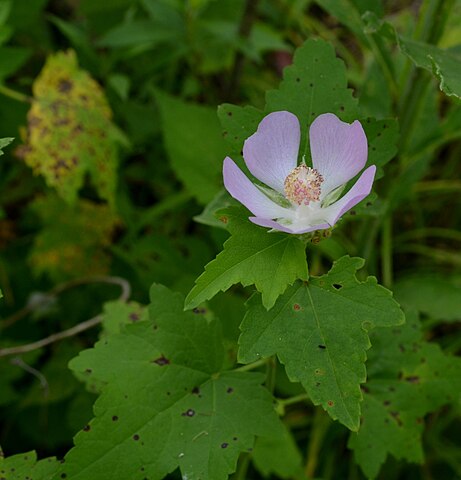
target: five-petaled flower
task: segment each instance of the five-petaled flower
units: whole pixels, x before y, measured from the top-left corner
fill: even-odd
[[[370,194],[376,170],[374,165],[367,168],[345,195],[339,198],[348,181],[355,177],[365,166],[367,159],[367,139],[359,120],[350,124],[343,122],[333,114],[328,113],[318,116],[310,126],[309,134],[312,168],[303,162],[298,166],[298,153],[300,142],[300,125],[296,116],[286,110],[268,114],[260,123],[256,132],[245,141],[243,155],[246,164],[252,175],[265,185],[254,185],[229,156],[224,159],[223,174],[225,187],[232,196],[248,208],[255,215],[249,219],[257,225],[293,234],[300,234],[329,228],[335,224],[343,214]]]

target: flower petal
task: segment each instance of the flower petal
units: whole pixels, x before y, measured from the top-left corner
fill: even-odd
[[[335,188],[344,184],[359,173],[366,164],[368,149],[366,136],[361,124],[357,120],[350,124],[343,122],[334,114],[327,113],[318,116],[310,126],[309,137],[313,166],[323,177],[324,181],[322,185],[322,199]]]
[[[260,123],[256,132],[245,141],[243,149],[243,156],[248,169],[257,179],[281,193],[284,193],[284,182],[289,173],[296,167],[300,140],[300,128],[298,118],[293,114],[285,110],[268,114]]]
[[[239,168],[231,158],[226,157],[223,166],[223,172],[224,184],[228,192],[236,199],[249,209],[254,215],[268,219],[291,216],[291,211],[278,205],[271,200],[254,185]]]
[[[332,227],[337,222],[342,215],[366,197],[368,196],[371,190],[376,170],[376,166],[372,165],[365,170],[350,190],[339,200],[333,204],[323,209],[322,210],[322,219],[329,223]]]
[[[288,233],[295,234],[299,234],[311,232],[316,230],[320,230],[330,228],[330,224],[322,224],[299,229],[291,229],[289,225],[283,225],[277,222],[258,217],[250,217],[250,220],[257,225],[264,227],[272,228],[272,229]]]

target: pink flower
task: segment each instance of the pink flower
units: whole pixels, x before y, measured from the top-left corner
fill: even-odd
[[[300,141],[300,125],[296,116],[286,110],[268,114],[260,123],[256,132],[244,142],[243,155],[246,164],[252,175],[264,185],[257,185],[250,181],[230,157],[225,158],[223,168],[224,185],[230,194],[250,210],[255,215],[249,218],[254,224],[289,233],[298,234],[329,228],[335,224],[343,214],[370,194],[377,166],[371,166],[366,169],[347,193],[340,198],[346,183],[357,175],[365,166],[367,159],[367,139],[359,120],[350,124],[343,122],[333,114],[328,113],[318,116],[310,127],[309,134],[312,163],[312,167],[307,166],[304,161],[298,166],[298,153]]]

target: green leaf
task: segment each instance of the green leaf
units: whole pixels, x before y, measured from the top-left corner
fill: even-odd
[[[221,176],[222,168],[222,163],[226,155],[226,146],[221,133],[215,110],[209,107],[184,102],[164,93],[157,92],[156,97],[159,106],[162,119],[162,128],[166,149],[170,158],[171,164],[177,176],[200,203],[207,204],[219,191],[222,184]]]
[[[459,374],[461,367],[461,360],[443,353],[438,345],[427,342],[422,339],[419,322],[416,314],[410,313],[407,317],[407,323],[401,327],[392,329],[377,329],[372,335],[373,346],[369,355],[369,371],[370,379],[364,388],[364,397],[361,427],[357,434],[352,434],[349,441],[349,447],[353,449],[355,457],[367,477],[373,480],[378,474],[381,467],[389,453],[396,458],[419,463],[423,462],[423,454],[421,438],[424,427],[423,416],[449,403],[457,404],[461,389],[461,378]]]
[[[2,46],[0,49],[0,82],[2,82],[7,78],[13,74],[23,66],[27,61],[30,57],[32,52],[31,49],[27,48],[20,47]]]
[[[4,154],[3,149],[15,140],[13,139],[15,138],[9,137],[8,138],[4,138],[0,139],[0,156]]]
[[[366,381],[365,359],[370,343],[367,332],[374,326],[390,326],[402,323],[404,319],[403,314],[389,291],[378,284],[373,276],[362,282],[357,281],[355,272],[365,264],[362,259],[345,256],[334,263],[329,273],[320,277],[311,277],[308,283],[298,282],[288,289],[269,312],[265,311],[258,295],[253,296],[248,303],[249,308],[241,326],[239,362],[247,363],[276,354],[285,366],[290,380],[301,382],[315,405],[322,405],[332,418],[338,420],[352,430],[357,431],[359,426],[361,394],[360,384]]]
[[[296,476],[302,474],[302,456],[290,431],[285,427],[283,432],[276,436],[266,437],[258,437],[253,452],[252,459],[257,470],[266,478],[272,474],[283,479],[291,479]]]
[[[117,300],[104,303],[103,312],[103,318],[102,323],[103,329],[102,336],[118,334],[122,331],[123,326],[142,321],[147,319],[147,311],[145,307],[136,302],[125,302],[121,300]]]
[[[225,291],[238,282],[245,286],[254,284],[257,290],[262,293],[262,303],[266,309],[270,309],[274,304],[278,296],[284,292],[288,285],[299,279],[307,280],[308,272],[304,244],[297,236],[270,232],[249,222],[246,214],[241,208],[232,207],[222,211],[222,219],[228,222],[228,228],[232,235],[224,244],[224,249],[213,261],[206,265],[204,273],[196,280],[196,284],[186,298],[185,309],[191,309],[211,298],[219,291]]]
[[[50,480],[51,476],[56,473],[60,465],[56,458],[52,457],[37,461],[37,457],[36,452],[32,451],[27,453],[19,454],[5,458],[0,457],[0,471],[4,480],[22,480],[26,479],[33,480]]]
[[[461,79],[459,73],[461,69],[461,56],[446,50],[441,49],[436,46],[416,41],[400,36],[398,40],[399,45],[403,53],[417,66],[425,69],[429,71],[439,80],[440,88],[446,95],[455,97],[461,100]]]
[[[397,154],[397,144],[399,137],[399,132],[397,120],[392,119],[378,120],[370,119],[360,121],[361,122],[367,137],[369,149],[368,150],[368,158],[366,166],[377,165],[377,178],[383,177],[383,167]]]
[[[119,25],[107,32],[97,43],[99,47],[106,47],[115,48],[137,46],[140,44],[147,44],[150,48],[162,43],[169,42],[177,38],[178,30],[159,25],[158,23],[151,20],[139,20]]]
[[[399,302],[406,307],[417,310],[422,313],[427,315],[433,319],[445,321],[457,321],[461,319],[461,278],[430,274],[420,274],[408,275],[399,279],[394,286],[394,293]]]
[[[70,451],[57,479],[65,473],[68,480],[96,478],[100,480],[122,480],[139,478],[162,479],[179,466],[184,478],[223,480],[235,469],[239,453],[252,448],[255,435],[268,435],[281,428],[270,394],[260,386],[264,376],[256,373],[242,372],[221,372],[224,354],[220,331],[216,322],[208,322],[202,315],[183,311],[183,297],[155,284],[151,290],[150,320],[127,326],[121,334],[109,337],[91,349],[83,352],[69,364],[71,369],[104,382],[103,393],[94,406],[95,418],[75,438],[75,448]]]
[[[74,203],[88,173],[92,179],[100,196],[113,204],[116,186],[116,172],[118,161],[117,144],[123,141],[123,137],[112,122],[112,112],[101,88],[86,72],[78,68],[76,55],[72,50],[51,55],[33,85],[34,98],[28,114],[27,143],[18,149],[18,153],[37,174],[43,175],[48,184],[56,189],[59,195],[69,203]]]
[[[306,155],[308,150],[307,139],[307,129],[314,119],[321,114],[330,112],[335,114],[345,121],[352,121],[357,119],[357,101],[352,95],[352,90],[347,88],[347,77],[344,62],[337,57],[331,44],[321,40],[307,40],[295,53],[292,66],[285,68],[283,80],[277,90],[267,91],[265,113],[281,110],[286,110],[296,114],[300,122],[302,135],[300,153]]]

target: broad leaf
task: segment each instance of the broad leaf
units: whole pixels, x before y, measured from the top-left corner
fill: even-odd
[[[293,64],[285,69],[283,79],[278,89],[267,92],[265,113],[282,110],[287,110],[297,115],[301,125],[302,138],[300,150],[300,155],[307,155],[308,149],[306,138],[307,128],[318,115],[329,112],[336,114],[344,121],[352,121],[357,119],[357,101],[352,95],[352,90],[347,88],[347,77],[344,62],[337,57],[333,48],[330,44],[321,40],[307,40],[303,46],[297,49],[294,57]]]
[[[85,71],[79,69],[75,53],[69,50],[49,57],[42,71],[35,81],[33,87],[34,97],[28,115],[27,142],[16,151],[37,174],[43,175],[48,184],[56,189],[60,196],[70,203],[74,203],[85,179],[85,175],[89,174],[101,197],[113,204],[116,186],[117,152],[117,145],[123,138],[111,121],[112,112],[101,88]]]
[[[254,284],[258,291],[262,293],[262,301],[265,308],[270,309],[274,304],[278,296],[284,292],[288,285],[299,279],[307,280],[308,272],[305,251],[305,245],[300,239],[293,235],[269,232],[265,229],[250,223],[245,213],[240,208],[232,207],[222,211],[221,219],[228,223],[228,228],[232,235],[224,244],[224,249],[213,261],[206,265],[204,273],[197,279],[196,284],[187,296],[185,306],[188,310],[213,297],[218,291],[225,291],[237,282],[245,286]]]
[[[121,334],[108,337],[94,348],[83,352],[69,364],[73,370],[105,383],[102,394],[95,405],[95,418],[75,438],[75,448],[70,451],[57,479],[65,475],[68,480],[95,478],[99,480],[161,479],[180,466],[183,478],[223,480],[235,469],[239,453],[252,448],[255,435],[268,435],[281,428],[273,407],[271,396],[260,385],[264,376],[255,373],[241,372],[220,372],[225,354],[217,322],[208,323],[202,315],[183,311],[183,297],[160,286],[153,286],[151,291],[150,320],[127,326]]]
[[[226,146],[221,133],[218,119],[215,110],[209,107],[184,102],[164,93],[157,92],[156,99],[160,109],[165,146],[173,168],[177,176],[200,203],[204,204],[211,200],[218,192],[221,186],[221,179],[222,163],[226,155]]]
[[[33,451],[28,453],[19,454],[5,458],[0,455],[0,478],[7,480],[50,480],[52,476],[56,473],[60,465],[56,458],[52,457],[37,461],[37,454]]]
[[[370,277],[364,282],[358,281],[355,275],[356,271],[363,266],[364,260],[345,256],[335,262],[329,273],[320,277],[312,277],[308,282],[298,282],[287,290],[270,311],[266,313],[257,294],[248,301],[248,310],[241,327],[239,361],[247,363],[276,354],[285,366],[290,380],[301,382],[315,405],[321,405],[333,417],[355,432],[359,427],[361,394],[360,386],[366,379],[366,350],[371,346],[367,331],[376,326],[390,326],[402,323],[404,319],[403,314],[389,291],[378,285],[374,277]]]
[[[373,347],[370,352],[369,365],[370,379],[363,388],[365,393],[362,411],[362,420],[359,432],[350,436],[349,447],[353,449],[357,461],[368,478],[373,479],[377,477],[381,466],[389,454],[398,459],[421,463],[424,459],[421,439],[424,427],[424,416],[445,404],[452,403],[458,404],[461,388],[461,360],[443,353],[439,346],[422,340],[418,318],[414,313],[407,315],[407,323],[402,327],[391,329],[377,329],[372,335]]]

